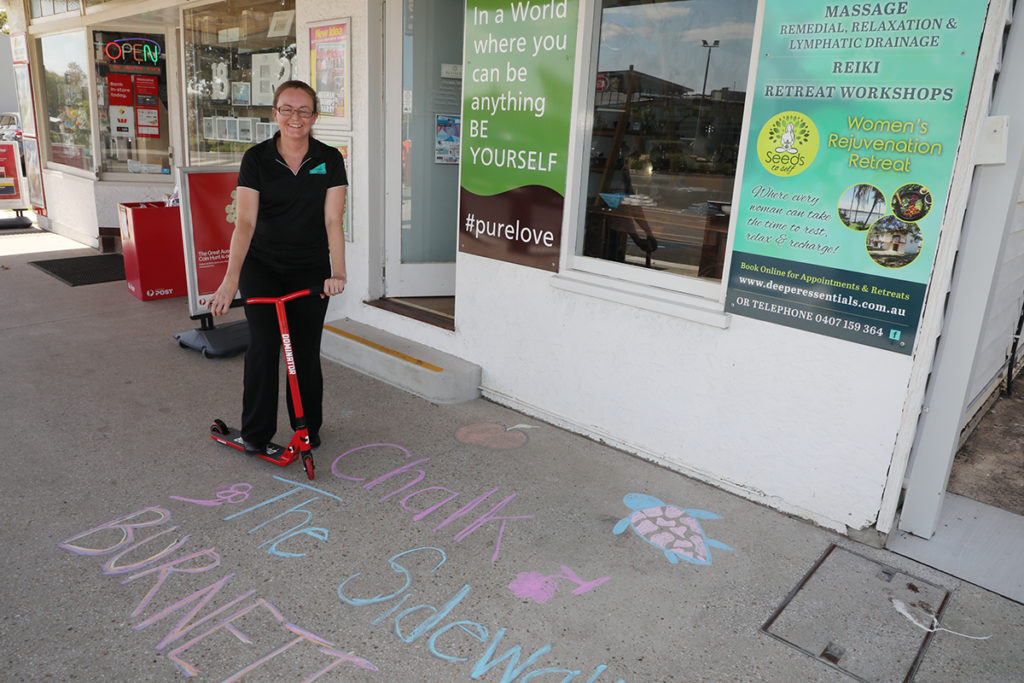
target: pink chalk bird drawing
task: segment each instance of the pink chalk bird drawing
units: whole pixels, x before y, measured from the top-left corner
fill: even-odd
[[[522,572],[507,586],[518,598],[529,599],[544,605],[554,595],[557,589],[557,580],[562,579],[573,583],[577,587],[572,590],[572,595],[580,595],[596,588],[611,579],[611,577],[604,577],[588,581],[583,579],[569,567],[561,565],[561,574],[544,575],[538,572]]]

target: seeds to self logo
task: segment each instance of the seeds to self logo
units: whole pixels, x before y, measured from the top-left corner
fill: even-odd
[[[819,145],[819,134],[812,120],[801,112],[789,111],[775,115],[764,124],[759,135],[757,145],[758,157],[764,167],[774,175],[781,177],[791,177],[799,174],[808,168],[816,156]]]

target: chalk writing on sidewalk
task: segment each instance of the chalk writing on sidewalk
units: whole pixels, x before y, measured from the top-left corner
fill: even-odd
[[[275,475],[274,479],[291,487],[286,491],[224,518],[225,522],[260,511],[250,519],[258,518],[273,509],[262,510],[297,493],[314,493],[315,495],[288,509],[264,520],[248,531],[247,534],[255,534],[267,527],[271,530],[263,532],[274,534],[257,547],[262,548],[269,546],[267,553],[274,556],[285,558],[305,557],[306,553],[285,551],[278,547],[281,543],[298,536],[306,536],[318,541],[325,542],[329,539],[329,530],[322,527],[308,526],[313,519],[314,511],[309,507],[323,499],[342,503],[343,499],[331,493],[311,485],[288,480]],[[253,487],[247,483],[239,483],[217,489],[213,499],[197,499],[170,495],[171,499],[205,507],[212,507],[224,504],[239,504],[248,500]],[[291,524],[296,518],[302,520],[297,524],[279,532],[272,526],[280,522]]]
[[[272,524],[292,518],[287,524],[297,518],[301,520],[298,524],[278,533],[262,543],[258,547],[262,548],[269,545],[268,554],[285,558],[305,557],[306,553],[287,552],[278,548],[279,544],[294,537],[302,535],[324,542],[329,540],[329,530],[323,527],[306,526],[313,520],[314,512],[306,507],[318,502],[322,499],[331,500],[342,503],[343,499],[333,494],[307,484],[293,482],[274,475],[275,479],[293,487],[284,493],[273,497],[224,518],[225,522],[259,511],[263,512],[263,508],[283,500],[297,493],[314,493],[317,494],[261,522],[246,533],[253,534]]]
[[[390,583],[385,576],[365,577],[360,573],[352,574],[339,584],[337,594],[342,603],[356,607],[367,607],[395,601],[370,622],[376,626],[392,618],[394,634],[405,643],[412,644],[424,638],[431,654],[445,661],[456,663],[472,661],[466,654],[465,635],[482,644],[485,650],[475,657],[470,674],[472,680],[480,679],[493,669],[500,669],[504,662],[503,683],[514,681],[522,675],[522,682],[550,674],[559,674],[563,682],[571,681],[582,675],[583,671],[556,667],[532,668],[554,648],[553,644],[547,644],[534,651],[520,664],[524,648],[518,643],[496,656],[507,631],[504,626],[493,633],[485,625],[470,619],[456,618],[442,625],[472,590],[469,584],[464,585],[442,604],[440,600],[435,601],[440,607],[425,603],[406,606],[413,596],[414,571],[407,567],[406,556],[417,566],[427,566],[436,562],[427,574],[433,574],[445,564],[448,556],[443,549],[435,547],[421,547],[398,553],[388,560],[389,567],[399,578],[400,587],[387,593],[379,592],[378,585]],[[603,663],[595,668],[586,683],[595,683],[608,666]],[[371,597],[357,597],[361,586]]]
[[[291,656],[325,658],[329,660],[306,681],[314,681],[344,664],[376,672],[376,667],[366,659],[338,649],[333,643],[289,621],[275,606],[252,590],[243,591],[214,610],[211,604],[236,574],[228,573],[202,588],[182,597],[174,592],[179,582],[169,580],[178,576],[192,577],[217,569],[221,563],[221,556],[213,546],[184,554],[174,559],[166,559],[185,546],[192,535],[186,535],[170,544],[156,543],[151,551],[149,543],[177,530],[177,526],[154,531],[171,521],[171,513],[164,508],[153,505],[109,521],[68,538],[57,546],[77,555],[92,557],[110,557],[101,568],[105,574],[129,574],[121,583],[128,584],[144,579],[154,581],[152,586],[131,614],[133,618],[141,617],[159,594],[169,604],[134,625],[136,631],[148,628],[169,617],[178,619],[156,646],[157,651],[179,642],[167,656],[181,672],[188,676],[201,674],[200,668],[186,657],[188,650],[216,634],[230,635],[253,650],[255,655],[242,667],[228,676],[227,680],[236,681],[287,652]],[[268,633],[278,633],[279,641],[257,643],[257,630],[266,642]],[[214,647],[222,641],[215,639],[203,645],[207,648]],[[217,657],[218,664],[226,665],[225,659]],[[210,605],[211,612],[199,616]],[[137,535],[151,534],[136,540]]]
[[[406,492],[415,487],[426,478],[426,471],[416,467],[432,461],[430,457],[419,458],[401,465],[369,481],[364,477],[356,477],[344,474],[345,459],[362,453],[374,457],[374,462],[383,460],[383,456],[389,451],[397,452],[405,461],[413,458],[412,454],[402,446],[385,443],[374,443],[353,448],[341,454],[332,462],[331,472],[336,478],[353,482],[363,482],[361,489],[372,490],[399,476],[412,477],[411,481],[388,492],[378,500],[382,502],[403,493],[398,501],[401,508],[413,514],[411,520],[417,523],[438,511],[444,506],[460,498],[463,494],[443,486],[427,486]],[[454,534],[453,539],[460,542],[486,526],[497,525],[491,563],[496,562],[500,553],[503,536],[509,523],[518,520],[534,519],[532,514],[506,516],[497,514],[516,499],[518,494],[512,492]],[[499,493],[500,487],[493,487],[455,510],[433,528],[435,532],[445,528],[472,513],[493,495]],[[443,498],[420,510],[412,504],[413,498],[425,495],[431,502],[440,494]]]
[[[225,504],[237,504],[245,501],[252,489],[252,485],[247,483],[237,483],[218,489],[215,493],[214,499],[206,499],[206,500],[186,498],[177,496],[170,496],[171,499],[190,503],[197,505],[211,507],[219,506]]]

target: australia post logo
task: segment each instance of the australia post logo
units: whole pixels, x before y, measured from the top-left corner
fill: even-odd
[[[813,122],[808,116],[796,111],[787,111],[774,116],[767,121],[762,128],[757,141],[757,151],[760,162],[773,176],[790,177],[800,174],[810,166],[816,156],[819,145],[819,137],[817,129]]]

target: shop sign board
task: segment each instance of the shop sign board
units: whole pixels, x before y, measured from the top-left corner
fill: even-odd
[[[181,220],[188,295],[189,313],[193,319],[209,314],[207,306],[210,297],[216,292],[226,272],[237,207],[235,196],[239,168],[188,168],[179,169],[179,188],[181,199]]]
[[[558,269],[564,201],[574,73],[578,0],[555,0],[539,3],[522,0],[469,0],[466,4],[460,168],[459,249],[463,252],[551,271]]]
[[[111,131],[111,136],[116,137],[130,139],[136,137],[135,122],[135,115],[134,108],[130,106],[111,106],[109,109],[109,115]]]
[[[943,0],[824,4],[815,0],[767,0],[751,109],[750,130],[736,214],[734,245],[726,301],[726,311],[904,354],[912,352],[949,193],[988,4]]]
[[[0,209],[22,209],[27,208],[28,203],[25,196],[24,185],[21,175],[21,161],[17,142],[2,142],[0,146]]]

